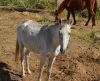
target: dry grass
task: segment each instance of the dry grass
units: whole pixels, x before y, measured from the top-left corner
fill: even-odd
[[[83,35],[88,34],[86,33],[95,29],[98,30],[100,29],[100,22],[96,20],[97,24],[94,29],[91,29],[91,27],[90,23],[88,27],[82,25],[87,21],[84,19],[83,18],[84,22],[77,23],[77,25],[75,26],[73,26],[72,33],[70,41],[66,55],[59,55],[57,58],[55,63],[54,63],[51,77],[51,81],[100,81],[100,43],[98,42],[94,43],[92,42],[88,42],[83,40]],[[28,77],[22,78],[20,77],[20,73],[21,67],[20,69],[20,64],[17,65],[14,61],[15,48],[16,36],[16,28],[18,24],[19,23],[24,20],[30,19],[38,21],[43,21],[39,23],[48,23],[55,19],[54,18],[51,14],[47,13],[38,13],[22,12],[10,11],[12,12],[4,11],[0,11],[1,12],[0,15],[0,62],[2,62],[8,65],[9,67],[7,70],[9,75],[11,76],[7,76],[9,78],[12,80],[25,81],[37,81],[38,72],[39,64],[39,55],[33,54],[30,59],[30,68],[32,72],[32,76],[27,75]],[[45,80],[47,71],[44,71],[43,80]],[[0,66],[0,74],[5,71]],[[81,20],[82,19],[77,17],[77,20]],[[47,68],[47,64],[44,67]],[[0,76],[0,78],[4,78]],[[44,69],[46,70],[48,69]],[[6,73],[5,75],[6,77]],[[2,81],[4,81],[3,79]]]

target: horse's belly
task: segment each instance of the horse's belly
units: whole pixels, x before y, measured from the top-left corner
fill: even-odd
[[[84,1],[82,2],[81,0],[77,0],[77,3],[76,0],[73,0],[73,1],[69,7],[70,10],[82,10],[86,8],[86,2]]]
[[[31,44],[33,45],[25,45],[26,49],[27,49],[32,52],[37,53],[39,53],[40,48],[39,45],[33,44],[35,45]]]
[[[78,11],[85,9],[85,6],[78,5],[80,6],[75,6],[68,8],[71,10],[77,10],[75,11],[79,10]]]
[[[32,52],[38,53],[40,48],[40,44],[39,44],[38,40],[35,40],[27,41],[28,37],[27,39],[23,41],[24,45],[25,48]]]

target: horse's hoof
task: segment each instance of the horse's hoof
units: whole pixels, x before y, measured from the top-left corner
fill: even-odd
[[[29,72],[28,70],[28,74],[31,75],[32,75],[30,70]]]
[[[96,25],[94,24],[92,24],[92,27]]]
[[[88,24],[85,24],[86,27]]]
[[[25,77],[25,74],[22,74],[22,77]]]
[[[72,24],[75,25],[77,23],[75,22]]]
[[[28,69],[27,74],[31,75],[31,71],[29,70]]]
[[[25,77],[25,72],[23,72],[21,73],[22,77]]]

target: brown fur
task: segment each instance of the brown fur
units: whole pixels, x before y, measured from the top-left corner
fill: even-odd
[[[72,15],[74,20],[74,24],[76,24],[75,13],[74,12],[75,10],[79,11],[84,9],[87,8],[88,12],[89,15],[88,20],[85,25],[87,26],[92,16],[92,26],[96,25],[95,24],[95,18],[97,6],[97,0],[64,0],[55,12],[55,20],[59,19],[59,17],[58,17],[61,12],[63,12],[64,9],[68,10],[68,15],[67,17],[68,21],[71,13]]]
[[[18,40],[16,42],[16,47],[15,58],[16,63],[19,59],[19,55],[20,57],[19,53],[19,49]]]

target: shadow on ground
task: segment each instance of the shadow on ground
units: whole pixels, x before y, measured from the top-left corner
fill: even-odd
[[[9,67],[6,63],[0,62],[0,81],[12,81],[10,75],[9,71],[8,70]]]

